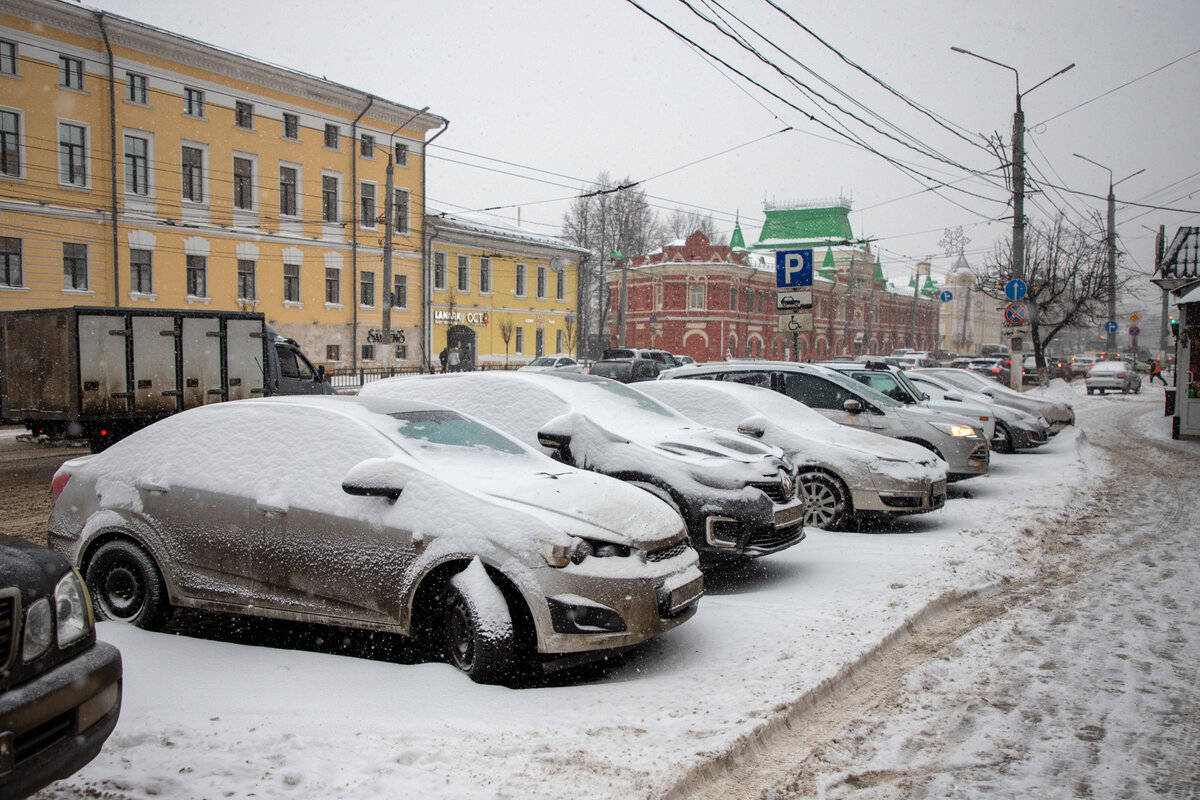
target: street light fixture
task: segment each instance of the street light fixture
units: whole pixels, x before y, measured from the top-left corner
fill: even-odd
[[[1021,104],[1022,97],[1073,68],[1075,64],[1071,63],[1025,91],[1020,91],[1019,72],[1014,67],[959,47],[951,46],[952,51],[971,56],[1013,72],[1015,80],[1015,108],[1012,137],[1013,217],[1012,251],[1010,273],[1010,278],[1023,280],[1025,276],[1024,251],[1024,231],[1025,221],[1023,211],[1025,175],[1024,168],[1024,115]],[[1022,389],[1020,364],[1023,364],[1023,340],[1019,337],[1013,337],[1011,347],[1012,355],[1010,377],[1012,387],[1018,390]]]

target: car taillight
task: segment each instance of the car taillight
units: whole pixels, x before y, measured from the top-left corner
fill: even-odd
[[[1125,373],[1121,372],[1119,372],[1116,377],[1123,380],[1125,377]]]
[[[51,486],[51,491],[52,495],[51,500],[52,507],[56,502],[65,487],[70,479],[70,474],[65,472],[60,471],[53,476]]]

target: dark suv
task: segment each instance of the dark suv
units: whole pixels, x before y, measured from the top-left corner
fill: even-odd
[[[96,640],[90,600],[82,580],[63,557],[45,548],[12,537],[0,536],[0,800],[23,798],[54,781],[71,775],[97,755],[119,719],[122,690],[122,662],[117,648]]]

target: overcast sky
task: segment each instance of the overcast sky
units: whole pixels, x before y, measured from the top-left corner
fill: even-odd
[[[429,204],[452,211],[504,207],[496,213],[539,233],[558,233],[567,199],[602,172],[637,181],[663,213],[679,205],[712,214],[727,235],[739,215],[748,242],[757,239],[764,201],[852,198],[855,235],[872,238],[890,278],[906,284],[914,260],[933,256],[935,278],[951,267],[941,242],[945,228],[963,226],[968,260],[978,263],[1011,228],[1010,196],[980,135],[1000,132],[1010,144],[1015,87],[1012,71],[949,50],[956,45],[1018,69],[1024,98],[1030,176],[1101,199],[1053,189],[1026,202],[1027,216],[1103,211],[1110,175],[1073,155],[1079,153],[1111,169],[1115,180],[1145,169],[1117,187],[1119,244],[1137,268],[1153,269],[1153,229],[1199,223],[1200,175],[1198,92],[1200,85],[1200,3],[1195,0],[1014,0],[1001,4],[970,1],[775,0],[795,22],[763,0],[688,0],[618,0],[560,0],[492,2],[361,0],[332,4],[290,0],[90,0],[90,5],[271,62],[334,80],[448,118],[452,125],[429,153]],[[808,95],[692,12],[723,15],[770,61],[841,106],[913,146],[908,148]],[[775,93],[778,98],[695,50],[665,26],[682,33]],[[919,112],[839,57],[838,52],[930,114]],[[1121,201],[1184,209],[1180,213],[1123,205]],[[1036,84],[1073,62],[1076,67],[1032,91]],[[928,190],[939,180],[957,187]]]

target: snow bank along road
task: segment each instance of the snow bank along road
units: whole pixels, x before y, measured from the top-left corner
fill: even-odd
[[[1080,423],[1035,452],[995,457],[992,474],[956,485],[945,510],[896,522],[880,534],[810,532],[809,541],[739,570],[713,572],[697,618],[604,671],[573,682],[517,691],[477,685],[447,665],[393,663],[326,652],[278,649],[147,632],[102,622],[99,636],[120,646],[126,663],[122,719],[102,754],[80,773],[37,796],[130,798],[419,796],[455,798],[1145,796],[1195,794],[1200,588],[1190,498],[1200,486],[1200,446],[1166,440],[1160,390],[1137,396],[1083,397],[1081,388],[1056,383],[1048,392],[1075,402]]]

